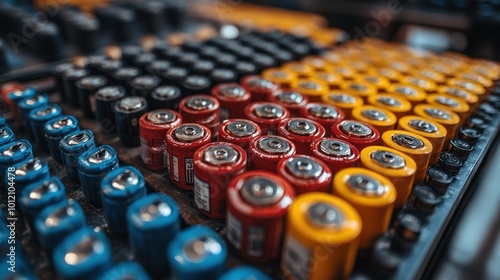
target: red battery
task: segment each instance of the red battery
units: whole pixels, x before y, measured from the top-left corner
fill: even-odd
[[[217,128],[220,124],[220,104],[218,100],[214,97],[207,95],[199,94],[201,95],[194,95],[186,97],[181,100],[179,104],[179,110],[184,122],[189,123],[197,123],[205,126],[210,129],[211,133],[215,136],[217,132]]]
[[[300,116],[317,122],[322,125],[326,133],[326,137],[331,135],[330,127],[335,123],[337,123],[345,119],[345,115],[342,109],[335,106],[322,103],[309,103],[300,110]]]
[[[182,117],[178,112],[167,109],[160,109],[154,111],[148,112],[142,115],[139,120],[139,129],[141,148],[141,156],[143,161],[148,168],[152,170],[160,170],[165,168],[165,165],[163,161],[163,151],[165,140],[165,135],[170,128],[179,126],[182,122]]]
[[[229,183],[228,190],[228,211],[227,220],[228,240],[237,251],[242,258],[254,262],[269,262],[277,259],[281,251],[281,241],[284,231],[284,224],[288,208],[292,202],[295,195],[293,188],[286,180],[270,172],[260,171],[250,171],[236,177]]]
[[[278,126],[280,122],[284,119],[289,117],[290,115],[289,111],[284,107],[278,104],[273,103],[269,102],[255,102],[251,103],[245,107],[245,115],[247,119],[251,120],[259,125],[262,131],[262,135],[277,135]]]
[[[266,79],[265,79],[258,75],[248,75],[243,77],[240,84],[247,90],[251,93],[252,97],[252,102],[264,101],[268,101],[269,96],[273,94],[279,90],[279,86],[276,84]]]
[[[291,117],[296,117],[300,116],[300,112],[301,108],[305,106],[309,101],[308,97],[294,90],[290,89],[283,89],[285,90],[275,92],[274,94],[270,95],[268,101],[279,104],[289,110]]]
[[[226,217],[227,194],[227,187],[231,179],[240,174],[246,172],[247,162],[247,156],[245,151],[241,147],[234,144],[222,142],[214,142],[206,145],[198,149],[194,155],[194,198],[195,204],[202,214],[211,218],[222,219]]]
[[[211,95],[215,97],[219,101],[220,105],[220,118],[222,121],[227,119],[234,118],[244,118],[244,110],[245,106],[251,102],[251,94],[243,87],[236,83],[221,83],[213,88],[211,91]]]
[[[249,142],[254,139],[261,135],[261,130],[259,126],[255,123],[249,120],[243,119],[230,119],[225,121],[219,126],[218,135],[218,141],[236,144],[241,147],[248,153]]]
[[[322,125],[317,122],[308,119],[302,118],[288,118],[279,123],[278,129],[278,135],[283,137],[289,140],[295,144],[297,153],[306,155],[309,154],[310,147],[310,143],[314,140],[325,136],[325,130]]]
[[[310,147],[310,151],[309,155],[313,156],[323,161],[330,169],[333,174],[335,174],[342,169],[350,167],[356,167],[359,165],[360,153],[358,149],[355,146],[348,142],[340,139],[334,138],[323,138],[321,139],[317,139],[311,142]]]
[[[360,151],[364,148],[368,146],[375,145],[379,145],[380,141],[380,133],[376,128],[369,124],[360,121],[350,120],[346,120],[332,125],[331,129],[333,137],[341,139],[346,141],[352,144]]]
[[[277,166],[277,174],[289,182],[294,188],[297,195],[310,192],[324,192],[329,193],[331,188],[332,179],[333,175],[329,167],[322,161],[316,158],[304,155],[295,155],[289,158],[281,160]]]
[[[164,153],[167,172],[173,185],[179,188],[187,190],[193,190],[194,178],[194,163],[193,156],[197,149],[210,142],[212,136],[210,130],[205,126],[193,123],[187,123],[168,130],[166,137],[166,143]]]
[[[288,158],[296,153],[296,148],[292,141],[282,137],[266,135],[258,137],[250,141],[248,153],[248,170],[263,170],[272,172],[276,172],[276,167],[278,162],[283,159]]]

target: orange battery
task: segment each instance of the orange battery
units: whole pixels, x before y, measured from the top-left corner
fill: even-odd
[[[487,89],[489,89],[493,86],[493,82],[490,78],[471,71],[467,71],[463,72],[460,72],[457,76],[458,78],[475,82],[481,85]]]
[[[382,140],[385,146],[389,147],[404,153],[411,157],[415,162],[417,166],[417,170],[415,174],[415,178],[414,182],[417,183],[421,181],[425,178],[426,170],[428,166],[433,149],[431,142],[424,137],[414,133],[402,130],[389,130],[382,134]]]
[[[409,84],[395,83],[397,84],[392,84],[389,88],[388,93],[389,93],[404,97],[406,99],[414,106],[425,101],[427,97],[427,94],[420,88]]]
[[[346,168],[338,172],[334,177],[332,189],[333,194],[345,200],[355,208],[360,215],[363,225],[360,237],[360,249],[367,249],[371,248],[375,241],[387,231],[393,211],[396,198],[396,189],[389,179],[373,171],[363,168],[354,167],[350,168]]]
[[[469,105],[470,109],[470,112],[474,112],[477,108],[479,104],[479,98],[474,94],[462,88],[457,87],[445,86],[440,86],[437,91],[439,94],[443,94],[458,98],[465,101]]]
[[[403,97],[397,95],[391,94],[379,94],[377,95],[371,96],[367,99],[367,103],[371,105],[386,109],[394,114],[398,118],[399,118],[411,112],[412,106],[408,100]]]
[[[423,69],[418,69],[412,74],[417,77],[421,77],[434,81],[437,85],[441,85],[445,84],[447,80],[445,76],[443,74],[433,70],[426,68],[421,68]]]
[[[344,80],[342,76],[336,73],[326,72],[316,72],[313,76],[314,79],[319,80],[327,84],[328,84],[330,90],[339,89],[340,87],[344,82]]]
[[[388,130],[394,129],[396,124],[397,120],[396,116],[390,111],[376,106],[370,105],[363,105],[352,110],[352,118],[359,121],[369,124],[373,126],[381,133],[382,133]]]
[[[423,90],[427,93],[432,93],[436,92],[437,88],[437,86],[436,82],[430,79],[422,77],[416,76],[405,76],[401,82],[401,83],[406,84],[408,84],[419,88]]]
[[[347,81],[340,85],[342,90],[347,90],[351,93],[361,97],[366,101],[366,99],[370,96],[376,95],[378,92],[378,88],[374,85],[370,83],[366,82],[356,81]]]
[[[467,69],[469,72],[469,70],[479,74],[483,76],[487,77],[493,80],[496,80],[500,78],[500,71],[489,68],[482,65],[474,64]]]
[[[296,87],[294,88],[293,89],[302,94],[307,96],[311,102],[317,102],[321,101],[321,97],[326,94],[329,90],[329,85],[324,82],[320,80],[312,78],[308,78],[310,79],[299,79]]]
[[[376,86],[378,90],[378,92],[384,92],[388,89],[390,85],[390,81],[386,78],[381,76],[373,75],[358,75],[354,81],[357,82],[368,83],[372,84]]]
[[[302,63],[303,63],[312,67],[315,71],[324,72],[329,72],[331,69],[331,62],[330,62],[325,58],[318,56],[307,56],[306,58],[302,59]]]
[[[262,77],[278,85],[282,88],[292,88],[297,86],[298,78],[297,74],[293,71],[286,69],[274,68],[270,68],[265,70],[262,72]]]
[[[432,70],[444,75],[446,77],[454,77],[456,73],[456,70],[452,68],[452,67],[438,61],[434,61],[436,62],[432,62],[429,64],[427,64],[427,67]]]
[[[339,74],[346,80],[354,80],[358,74],[358,73],[354,68],[347,65],[333,65],[330,71],[333,73],[335,73]]]
[[[429,95],[426,101],[428,104],[435,105],[443,106],[455,113],[458,114],[461,120],[461,124],[467,118],[469,117],[470,113],[470,107],[467,102],[459,98],[443,94],[433,94]]]
[[[351,113],[353,109],[357,107],[362,106],[364,102],[361,97],[354,94],[349,91],[335,90],[337,91],[330,91],[329,93],[322,96],[322,101],[330,105],[332,105],[342,109],[345,115],[345,119],[351,119],[352,115]]]
[[[315,70],[311,65],[301,62],[291,62],[287,63],[282,66],[283,68],[295,73],[299,78],[305,79],[309,78],[314,74]]]
[[[356,61],[351,61],[349,62],[349,66],[353,68],[359,73],[365,73],[371,68],[369,63],[366,62],[361,60],[354,60]]]
[[[403,75],[399,72],[393,69],[386,67],[382,67],[384,68],[372,68],[368,70],[367,74],[372,75],[381,76],[387,78],[391,83],[395,83],[401,81],[403,77]]]
[[[439,123],[445,127],[447,131],[447,135],[445,141],[444,147],[447,147],[450,140],[455,136],[458,129],[460,125],[460,117],[455,113],[443,106],[426,104],[421,104],[414,107],[414,113],[419,116],[428,118],[435,121]]]
[[[464,79],[458,78],[448,79],[447,84],[450,86],[454,86],[465,89],[474,94],[478,96],[480,102],[486,99],[487,95],[486,89],[480,84],[476,82]]]
[[[362,150],[360,158],[363,166],[384,176],[391,181],[396,189],[397,195],[395,203],[395,208],[401,208],[408,198],[411,192],[417,167],[415,161],[407,155],[394,149],[382,146],[371,146]]]

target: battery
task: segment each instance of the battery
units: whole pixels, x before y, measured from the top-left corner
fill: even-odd
[[[471,71],[467,71],[463,72],[460,72],[457,76],[458,78],[475,82],[481,85],[487,90],[491,89],[493,86],[493,82],[490,78]]]
[[[467,141],[473,145],[475,145],[480,137],[482,136],[481,132],[477,129],[463,126],[459,128],[458,134],[458,138],[462,139]]]
[[[183,96],[189,96],[197,94],[205,94],[209,92],[212,85],[212,80],[211,80],[207,77],[203,75],[188,75],[181,81],[180,86],[181,91]]]
[[[168,70],[172,65],[172,63],[166,60],[156,60],[147,65],[146,68],[145,68],[148,73],[154,76],[160,76],[164,73],[168,71]]]
[[[6,172],[11,167],[19,163],[29,159],[33,158],[32,147],[30,143],[26,140],[23,139],[19,140],[13,141],[1,146],[0,147],[0,177],[2,185],[5,181],[5,179],[10,179],[4,177]],[[5,188],[7,188],[11,185],[7,184]],[[12,178],[9,183],[16,178]]]
[[[247,171],[247,156],[245,151],[239,146],[234,144],[221,142],[215,142],[206,145],[198,149],[193,157],[194,163],[194,198],[195,204],[202,214],[208,217],[218,219],[224,219],[226,216],[227,192],[227,187],[231,179]]]
[[[333,124],[331,128],[332,133],[332,137],[347,141],[352,144],[360,151],[364,148],[373,145],[377,145],[380,141],[380,134],[376,128],[369,124],[363,122],[352,120],[345,120]]]
[[[315,72],[312,77],[315,79],[319,80],[328,85],[330,90],[336,90],[340,89],[340,86],[345,82],[343,78],[340,74],[336,73],[328,72]]]
[[[86,57],[85,58],[85,66],[89,71],[91,75],[99,75],[101,74],[100,69],[101,64],[108,59],[107,58],[105,55],[91,55]]]
[[[101,180],[108,172],[117,168],[119,164],[115,150],[111,147],[107,145],[103,145],[89,149],[78,157],[78,166],[79,178],[83,193],[89,202],[97,206],[101,205],[100,198],[100,194]]]
[[[380,94],[371,96],[367,99],[367,103],[374,106],[385,109],[393,113],[398,119],[411,112],[412,106],[410,102],[406,99],[398,95],[392,94]]]
[[[382,134],[382,140],[385,146],[392,148],[409,156],[415,161],[417,168],[415,175],[414,183],[418,183],[424,179],[426,170],[429,164],[429,163],[433,149],[431,142],[424,137],[414,133],[401,130],[389,130]]]
[[[426,101],[428,104],[433,105],[442,106],[455,113],[460,117],[460,122],[461,124],[469,117],[472,112],[470,111],[470,107],[467,102],[461,99],[447,95],[441,94],[433,94],[429,95]]]
[[[215,136],[217,132],[217,129],[220,124],[220,103],[216,98],[209,95],[200,94],[183,98],[180,102],[179,107],[180,112],[184,122],[189,123],[197,123],[209,128],[213,136]]]
[[[105,272],[97,279],[99,280],[121,280],[128,277],[134,279],[151,280],[150,276],[144,271],[143,267],[136,262],[132,261],[128,261],[126,262],[122,262],[116,265]]]
[[[228,83],[237,82],[238,80],[238,74],[235,70],[224,68],[214,68],[209,74],[209,76],[214,85],[216,85],[222,83]],[[204,93],[209,91],[209,89],[208,88],[199,93]]]
[[[199,225],[194,225],[182,231],[176,235],[170,244],[167,249],[167,260],[172,272],[172,276],[177,279],[189,280],[206,279],[217,279],[223,274],[228,252],[224,240],[214,231],[207,226]]]
[[[339,90],[335,90],[328,93],[322,96],[322,102],[341,109],[345,115],[345,119],[352,119],[352,110],[357,107],[362,106],[364,103],[363,99],[359,96],[357,96],[353,93]]]
[[[35,95],[34,97],[28,98],[21,100],[18,104],[20,115],[24,123],[24,128],[28,135],[30,139],[34,138],[33,132],[31,128],[31,121],[29,117],[29,113],[33,110],[39,108],[47,106],[49,102],[48,95]]]
[[[147,67],[149,65],[157,59],[156,55],[152,53],[143,53],[138,55],[137,55],[130,64],[133,66],[137,67],[144,71]]]
[[[290,117],[299,117],[301,108],[305,106],[309,102],[309,98],[295,90],[289,89],[285,89],[281,91],[278,91],[274,94],[270,95],[268,101],[278,104],[286,108],[290,113]]]
[[[94,118],[96,109],[95,106],[95,99],[94,95],[96,91],[103,87],[107,85],[107,78],[103,76],[88,76],[76,82],[77,93],[79,100],[80,107],[82,108],[85,117],[90,118]]]
[[[393,113],[388,110],[376,106],[368,105],[363,105],[352,110],[352,115],[353,119],[361,122],[369,124],[376,128],[380,134],[388,130],[394,129],[396,124],[397,118]]]
[[[277,174],[289,182],[294,189],[296,194],[298,195],[311,192],[330,192],[333,175],[328,166],[321,160],[310,156],[298,154],[286,159],[280,161],[277,166]]]
[[[46,179],[50,177],[49,167],[45,159],[41,158],[30,158],[12,165],[10,168],[8,168],[4,174],[4,183],[7,190],[15,184],[15,192],[18,197],[20,197],[23,190],[29,185],[40,181]]]
[[[123,166],[115,169],[107,173],[102,179],[100,188],[101,198],[104,214],[109,227],[115,234],[123,235],[127,233],[127,222],[126,218],[127,208],[135,201],[145,196],[146,196],[146,190],[144,176],[136,168],[129,166]]]
[[[437,85],[436,82],[430,79],[424,77],[412,76],[405,76],[402,81],[399,81],[402,83],[409,84],[420,88],[424,90],[427,94],[434,93],[435,93],[437,89]]]
[[[407,155],[394,149],[382,146],[371,146],[361,150],[361,160],[362,166],[378,173],[384,176],[391,181],[396,189],[397,193],[395,204],[395,208],[401,208],[408,198],[411,192],[417,167],[415,161]]]
[[[195,74],[207,76],[214,70],[216,65],[213,61],[209,60],[198,60],[192,65],[191,69],[194,75]]]
[[[124,144],[131,147],[140,145],[139,126],[139,119],[142,115],[148,111],[148,104],[145,98],[134,96],[126,97],[116,102],[113,106],[113,110],[115,114],[116,128],[121,141]]]
[[[252,102],[263,102],[268,100],[269,96],[273,94],[280,89],[279,88],[278,85],[268,80],[263,78],[258,75],[249,75],[242,78],[240,82],[241,86],[251,93],[252,97]]]
[[[178,110],[178,105],[181,99],[181,91],[179,87],[168,85],[162,85],[153,90],[151,94],[147,97],[148,105],[151,110],[164,109]]]
[[[355,79],[357,75],[359,75],[357,71],[352,67],[346,64],[341,64],[337,65],[332,65],[332,66],[329,72],[337,73],[341,75],[345,81],[351,81]]]
[[[7,127],[2,127],[4,128],[0,128],[0,146],[2,146],[15,140],[15,135],[11,129]]]
[[[323,161],[329,168],[334,175],[339,171],[344,168],[353,167],[357,167],[359,163],[360,154],[357,148],[350,143],[346,141],[334,138],[322,138],[311,141],[309,156],[310,155]]]
[[[443,169],[447,171],[453,176],[457,176],[460,171],[461,167],[463,166],[463,162],[462,158],[452,153],[447,151],[444,151],[439,154],[439,160],[437,165],[441,167]]]
[[[85,129],[87,130],[76,131],[69,134],[64,137],[60,142],[60,147],[62,162],[65,168],[67,174],[70,179],[74,182],[79,182],[78,167],[78,157],[83,153],[91,148],[95,147],[94,136],[91,130]]]
[[[244,110],[245,106],[249,104],[251,100],[251,94],[247,90],[236,83],[221,83],[211,89],[211,95],[219,101],[220,105],[220,117],[221,121],[234,118],[244,118]]]
[[[259,126],[255,123],[249,120],[243,119],[230,119],[225,121],[219,126],[218,133],[218,141],[230,143],[235,144],[241,147],[248,153],[249,143],[251,140],[260,136],[261,136],[261,130]]]
[[[58,162],[62,163],[61,153],[59,144],[62,139],[67,135],[73,132],[80,130],[78,124],[78,120],[74,116],[68,115],[64,115],[52,119],[46,122],[44,127],[44,131],[50,153],[53,159]]]
[[[80,105],[78,96],[77,83],[78,81],[87,76],[91,73],[87,69],[70,68],[64,72],[63,77],[63,93],[65,96],[65,100],[68,100],[72,106],[78,108]]]
[[[433,148],[429,164],[432,165],[437,163],[439,154],[443,149],[447,132],[446,128],[437,122],[431,119],[419,116],[413,115],[408,115],[410,116],[405,116],[399,119],[397,129],[404,130],[417,134],[425,138],[431,142]]]
[[[167,264],[167,257],[165,249],[180,229],[180,213],[177,205],[171,197],[157,193],[153,193],[137,200],[132,203],[127,210],[127,225],[130,244],[136,260],[153,276],[165,275],[168,271]]]
[[[425,185],[416,185],[413,190],[407,204],[411,207],[417,210],[421,213],[425,215],[431,215],[435,209],[442,201],[441,197],[430,187]]]
[[[110,77],[112,77],[113,73],[117,71],[119,69],[123,67],[124,67],[124,63],[122,61],[118,60],[104,60],[99,67],[99,71],[104,75],[109,78]]]
[[[433,189],[438,195],[445,195],[449,186],[453,180],[453,176],[447,171],[437,166],[431,166],[427,169],[425,181],[427,185]]]
[[[406,99],[414,106],[425,101],[427,97],[427,95],[423,90],[418,87],[408,84],[392,84],[388,90],[388,93],[403,97]]]
[[[458,78],[452,78],[448,80],[447,81],[447,85],[464,89],[474,94],[478,97],[480,102],[485,100],[487,96],[487,92],[485,88],[480,84],[476,82],[464,79]]]
[[[185,68],[176,66],[175,66],[168,69],[167,72],[163,73],[160,77],[162,78],[162,84],[165,85],[172,85],[176,86],[181,87],[182,82],[184,81],[189,74],[189,70]]]
[[[328,84],[324,83],[323,81],[312,78],[308,78],[306,79],[299,79],[297,83],[297,86],[293,88],[295,90],[304,95],[308,97],[308,99],[312,102],[320,102],[322,96],[328,93],[329,89],[330,89]]]
[[[286,225],[286,229],[280,267],[286,279],[309,279],[313,280],[326,279],[345,279],[349,277],[354,267],[359,244],[359,239],[362,229],[362,222],[360,216],[352,206],[342,199],[326,193],[313,192],[301,195],[295,199],[289,209]],[[322,256],[321,259],[314,256]]]
[[[292,141],[285,138],[278,136],[265,135],[255,138],[250,141],[248,151],[248,170],[263,170],[271,172],[276,172],[276,167],[279,161],[290,157],[296,153],[296,148]]]
[[[455,113],[445,107],[438,105],[421,104],[414,107],[414,113],[419,116],[428,118],[442,125],[446,129],[447,133],[445,139],[445,146],[447,146],[450,140],[455,136],[460,125],[460,117]]]
[[[184,123],[177,127],[169,130],[166,135],[166,144],[164,152],[165,163],[169,177],[173,185],[179,188],[192,191],[194,182],[194,163],[193,156],[198,149],[211,141],[212,135],[209,129],[202,125],[194,123]]]
[[[287,109],[280,105],[269,102],[254,102],[248,105],[244,108],[246,118],[256,123],[260,126],[263,135],[276,135],[277,133],[279,123],[291,115]]]
[[[355,78],[354,82],[359,82],[363,84],[367,83],[372,84],[376,86],[378,92],[386,92],[390,85],[390,83],[388,79],[384,77],[376,75],[360,75]]]
[[[112,266],[112,254],[111,247],[107,238],[103,232],[97,232],[90,228],[86,227],[72,233],[59,243],[54,251],[53,260],[54,267],[57,274],[61,279],[72,280],[94,279]]]
[[[222,280],[244,280],[248,278],[255,280],[271,280],[272,278],[256,268],[250,266],[244,265],[239,265],[241,266],[234,267],[225,272],[220,278],[217,279]]]
[[[135,58],[144,53],[144,49],[140,46],[136,45],[126,45],[122,47],[121,48],[121,59],[128,64],[131,64],[135,59]]]
[[[228,207],[227,222],[228,240],[237,251],[240,256],[245,259],[256,263],[268,262],[278,259],[281,245],[281,239],[285,231],[284,225],[286,217],[287,211],[295,195],[293,188],[287,181],[273,173],[259,170],[244,173],[232,179],[227,188],[228,196]]]
[[[63,100],[65,100],[66,96],[64,93],[64,83],[63,78],[64,72],[65,72],[71,69],[73,69],[76,67],[71,63],[63,63],[56,65],[53,71],[53,75],[55,79],[56,83],[56,91],[60,93]]]
[[[301,62],[297,62],[293,61],[295,62],[289,62],[283,65],[282,68],[296,74],[295,75],[299,78],[302,79],[307,79],[311,77],[314,74],[315,70],[313,67],[308,64]]]
[[[450,140],[450,141],[448,150],[459,157],[464,161],[466,161],[473,149],[473,145],[467,141],[462,139],[456,138],[454,138]]]
[[[297,73],[288,69],[272,68],[268,68],[270,69],[267,69],[262,72],[262,76],[263,78],[272,82],[278,85],[279,87],[284,88],[293,88],[297,86],[298,81],[298,77]]]
[[[238,61],[234,67],[233,70],[236,72],[238,81],[241,81],[242,78],[248,75],[254,75],[259,73],[259,70],[257,65],[251,62],[245,61]]]
[[[91,98],[91,104],[95,103],[96,118],[100,128],[100,131],[106,134],[110,134],[116,132],[116,127],[115,114],[112,109],[112,105],[117,101],[125,96],[125,88],[118,86],[107,86],[102,88],[95,92],[95,102],[93,102]]]
[[[126,66],[118,69],[113,73],[111,77],[111,81],[113,84],[121,86],[126,89],[127,93],[127,95],[130,95],[130,89],[131,91],[130,82],[135,78],[140,76],[142,72],[141,69],[140,69],[136,67]]]
[[[142,75],[140,76],[134,77],[133,79],[129,81],[130,92],[129,93],[130,96],[136,96],[140,97],[147,98],[152,92],[160,83],[159,79],[155,76],[149,75]]]
[[[45,123],[60,116],[61,116],[61,107],[56,104],[49,104],[49,105],[38,108],[31,111],[29,115],[30,120],[31,124],[31,130],[33,131],[33,135],[36,143],[39,148],[47,152],[49,151],[49,147],[47,143],[47,139],[45,137]]]
[[[283,137],[293,142],[296,148],[296,153],[305,155],[309,154],[311,141],[321,138],[325,137],[325,129],[322,125],[317,122],[304,118],[288,118],[281,121],[278,126],[278,135]]]
[[[3,100],[8,106],[10,110],[13,114],[15,120],[20,127],[22,125],[22,121],[19,110],[18,103],[22,100],[27,98],[31,98],[35,97],[36,92],[34,88],[30,87],[24,87],[21,85],[17,86],[17,84],[12,87],[12,91],[6,91],[7,95],[2,96]]]
[[[464,101],[469,105],[471,113],[472,112],[474,112],[477,108],[479,104],[479,100],[478,96],[464,89],[457,87],[444,86],[440,86],[437,90],[438,94],[442,94],[458,98]]]
[[[373,171],[363,168],[347,168],[340,171],[334,176],[332,190],[333,194],[345,200],[353,206],[359,214],[361,218],[363,226],[360,236],[360,249],[367,249],[371,248],[377,239],[383,235],[388,229],[393,211],[396,198],[396,189],[390,180],[383,176]]]
[[[347,81],[342,84],[341,85],[340,89],[361,97],[364,101],[366,101],[368,97],[375,95],[379,92],[376,86],[372,84],[367,82],[353,81]]]

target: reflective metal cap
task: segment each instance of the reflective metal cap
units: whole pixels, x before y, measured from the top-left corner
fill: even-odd
[[[200,236],[189,241],[185,243],[182,249],[182,252],[185,258],[191,262],[201,262],[206,258],[212,256],[210,255],[215,255],[219,254],[222,250],[221,244],[213,238],[209,236]]]
[[[451,119],[451,116],[449,114],[442,110],[435,108],[426,108],[424,110],[426,114],[434,118],[440,119],[447,120]]]
[[[139,177],[133,170],[129,169],[125,169],[122,173],[117,176],[112,180],[111,185],[114,188],[120,190],[124,190],[129,187],[132,186],[137,185],[139,182]]]
[[[177,118],[175,114],[169,110],[164,109],[160,109],[160,110],[153,111],[148,114],[146,118],[148,121],[154,124],[160,125],[174,122]]]
[[[153,91],[152,95],[156,97],[158,99],[166,100],[170,100],[178,96],[180,96],[181,92],[180,91],[177,87],[171,86],[160,86]]]
[[[377,100],[380,103],[389,106],[393,107],[397,107],[403,105],[397,99],[390,97],[378,97]]]
[[[320,150],[325,154],[330,156],[341,157],[350,156],[352,153],[351,149],[349,145],[341,141],[337,140],[322,140],[320,144]]]
[[[53,114],[57,112],[57,109],[53,106],[48,106],[43,109],[36,111],[36,115],[39,116],[45,116],[51,114]]]
[[[95,236],[90,235],[85,237],[72,247],[67,251],[64,257],[65,262],[70,265],[78,265],[84,262],[88,259],[95,254],[101,254],[105,249],[104,243]]]
[[[354,191],[359,194],[366,196],[381,196],[386,192],[386,188],[377,180],[371,177],[365,175],[359,174],[354,175],[350,176],[347,182],[348,186]]]
[[[123,92],[121,87],[115,86],[108,86],[100,89],[95,93],[96,97],[107,100],[111,100],[124,96],[124,92]]]
[[[100,149],[100,150],[92,154],[88,157],[88,161],[91,163],[96,164],[98,164],[106,160],[108,160],[112,158],[112,155],[108,150],[104,149]]]
[[[317,129],[316,125],[312,122],[306,119],[299,118],[297,119],[293,119],[288,122],[287,127],[288,131],[289,131],[297,135],[301,135],[305,136],[310,135],[316,133]]]
[[[345,217],[342,212],[342,211],[335,207],[329,204],[322,202],[316,202],[310,206],[307,210],[307,216],[310,223],[316,227],[325,228],[329,228],[337,230],[340,229],[345,221]]]
[[[262,89],[272,89],[276,86],[271,81],[256,77],[249,80],[248,82],[250,86]]]
[[[243,184],[240,193],[243,199],[249,203],[253,205],[260,206],[266,206],[274,204],[281,200],[284,195],[284,188],[275,181],[264,177],[254,177],[247,179]]]
[[[177,140],[184,142],[193,142],[200,139],[205,135],[205,131],[204,130],[201,126],[192,124],[185,124],[176,128],[174,132],[174,135]]]
[[[323,119],[333,119],[338,117],[338,111],[334,107],[326,105],[316,105],[309,108],[308,112],[315,117]]]
[[[41,185],[33,189],[29,194],[29,198],[33,200],[38,200],[48,193],[53,193],[58,191],[59,190],[59,186],[52,181],[44,181]]]
[[[39,158],[34,158],[29,160],[27,160],[29,161],[15,170],[15,175],[18,176],[25,176],[28,172],[33,171],[40,170],[43,166],[43,165]]]
[[[399,86],[395,88],[395,90],[396,92],[406,96],[416,96],[418,94],[416,90],[412,88],[403,86]]]
[[[258,148],[261,150],[270,154],[284,154],[289,151],[291,147],[290,146],[287,141],[281,138],[271,136],[267,136],[262,138],[261,138],[258,143]]]
[[[450,98],[444,97],[440,96],[442,97],[438,97],[434,100],[438,103],[442,105],[455,108],[459,107],[459,103],[454,100]]]
[[[125,111],[132,112],[138,111],[142,109],[144,106],[143,99],[139,97],[131,96],[133,97],[126,97],[119,101],[119,108]]]
[[[75,215],[77,211],[76,210],[71,204],[60,207],[53,212],[53,213],[49,214],[45,220],[45,225],[49,227],[58,227],[62,220],[63,220],[67,217]]]
[[[347,94],[331,94],[330,96],[329,94],[329,99],[330,99],[335,102],[347,104],[351,104],[356,102],[355,101],[356,99],[354,97]]]
[[[353,136],[359,138],[365,138],[370,136],[373,132],[371,128],[364,124],[360,122],[352,121],[346,121],[342,123],[340,128],[342,132],[346,133],[349,136]]]
[[[276,99],[282,103],[287,104],[300,104],[304,99],[304,97],[299,93],[291,91],[284,91],[286,92],[282,92],[277,95],[276,94]]]
[[[89,136],[86,132],[80,132],[72,136],[68,139],[68,144],[71,145],[77,145],[81,143],[89,141],[90,137]]]
[[[423,147],[424,145],[423,141],[413,136],[405,134],[396,134],[392,136],[392,141],[396,143],[401,146],[412,149],[417,149]]]
[[[17,142],[9,147],[9,148],[3,151],[2,155],[4,156],[8,156],[10,157],[19,152],[23,152],[24,151],[28,148],[25,143],[21,142]]]
[[[0,129],[0,138],[7,138],[9,135],[10,137],[10,135],[7,130],[3,129]]]
[[[216,166],[227,165],[235,162],[239,159],[240,155],[235,149],[229,146],[225,145],[218,145],[216,146],[212,146],[205,150],[203,159],[206,162]]]
[[[60,119],[56,122],[52,123],[52,128],[57,129],[61,129],[65,127],[73,125],[74,123],[72,119],[67,117],[65,117]]]
[[[383,112],[378,110],[370,109],[366,109],[368,110],[363,110],[361,113],[362,116],[368,119],[373,120],[380,121],[384,121],[388,119],[388,116]]]
[[[424,120],[414,119],[415,120],[410,120],[408,123],[411,127],[417,130],[428,133],[434,133],[438,131],[438,129],[435,125]]]
[[[231,135],[234,136],[244,138],[242,137],[247,137],[251,135],[256,132],[256,128],[252,123],[242,120],[237,120],[239,121],[234,121],[229,123],[226,127],[226,132]]]
[[[405,159],[402,157],[396,154],[389,151],[380,150],[376,150],[371,153],[370,156],[373,161],[382,166],[385,167],[393,169],[397,169],[404,168],[406,165]]]
[[[154,220],[160,217],[165,217],[169,216],[172,212],[170,205],[159,199],[156,199],[149,204],[142,206],[139,211],[139,217],[142,221],[149,222]]]
[[[214,104],[213,100],[207,97],[195,96],[190,98],[186,101],[186,106],[191,109],[196,110],[204,110],[211,109],[214,105]]]
[[[322,88],[321,84],[316,83],[311,81],[301,81],[298,86],[301,88],[307,89],[309,90],[313,90],[317,91],[322,89]]]
[[[254,115],[258,116],[257,117],[269,119],[274,118],[278,118],[283,116],[284,112],[282,108],[271,103],[264,103],[266,104],[261,104],[255,107],[253,111]]]
[[[318,161],[312,158],[306,157],[295,157],[287,160],[285,165],[288,171],[293,175],[298,178],[306,179],[310,179],[319,177],[323,172],[323,168],[318,162]]]
[[[239,98],[243,96],[246,92],[245,89],[240,86],[235,84],[230,84],[232,85],[226,85],[222,86],[219,90],[219,94],[225,97],[230,98]]]

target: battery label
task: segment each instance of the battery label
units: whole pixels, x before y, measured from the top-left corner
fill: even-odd
[[[170,157],[169,153],[167,149],[164,149],[164,167],[166,168],[167,172],[167,174],[170,174],[171,170],[170,167]]]
[[[185,158],[184,162],[185,164],[185,181],[187,185],[193,185],[194,181],[194,160],[191,158]]]
[[[249,256],[257,257],[262,256],[264,251],[265,233],[265,229],[262,227],[255,227],[255,226],[249,228],[248,235],[247,252]]]
[[[147,147],[147,140],[142,137],[140,137],[141,153],[141,157],[144,163],[147,164],[151,164],[151,159],[149,156],[148,150]]]
[[[180,182],[179,175],[179,168],[178,157],[176,156],[172,156],[172,168],[174,180],[177,182]]]
[[[194,177],[194,195],[195,203],[198,208],[207,212],[210,212],[210,187],[208,183],[202,180],[195,176]]]
[[[301,280],[306,280],[310,278],[310,269],[309,265],[311,260],[311,252],[292,236],[291,235],[287,235],[284,246],[285,250],[283,259],[283,263],[286,269],[298,279]]]
[[[227,222],[228,235],[228,239],[237,249],[241,249],[242,228],[242,222],[237,219],[229,212],[228,211]]]

